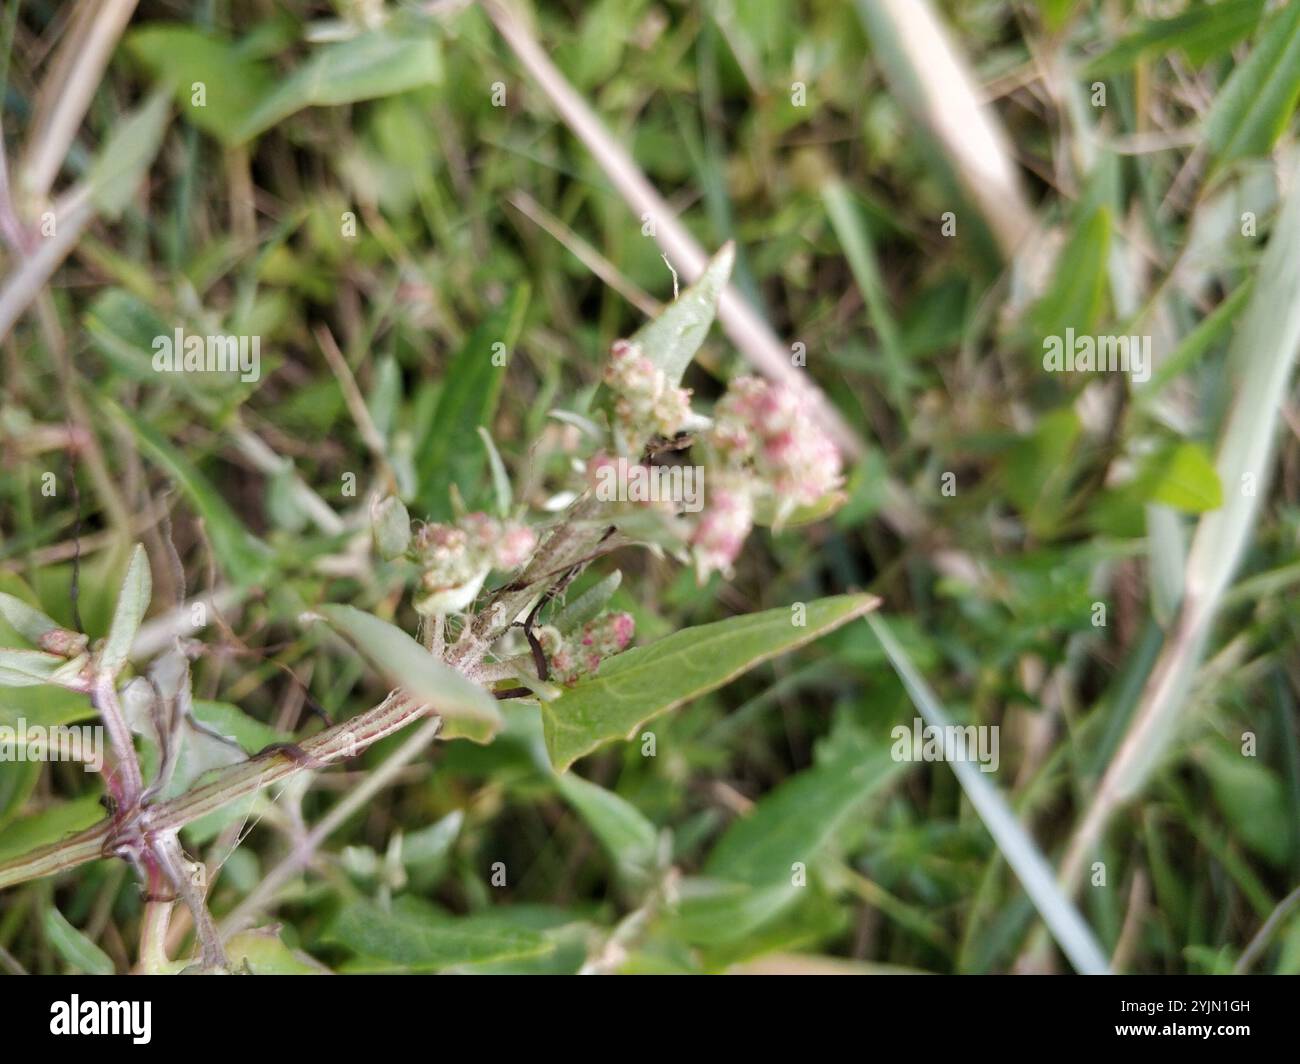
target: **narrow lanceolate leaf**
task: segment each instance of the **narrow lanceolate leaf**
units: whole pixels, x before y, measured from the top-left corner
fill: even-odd
[[[1109,971],[1108,962],[1091,929],[1057,883],[1051,867],[1001,794],[970,760],[953,759],[949,763],[968,798],[1065,954],[1079,974],[1103,974]],[[868,617],[867,621],[878,638],[918,711],[930,727],[942,729],[952,725],[948,714],[913,665],[906,652],[879,618]]]
[[[146,553],[142,545],[136,544],[119,595],[108,635],[100,652],[98,662],[100,670],[115,676],[128,658],[133,641],[149,605],[152,588],[151,575]]]
[[[485,427],[479,425],[477,432],[483,444],[490,468],[495,497],[497,515],[503,518],[508,517],[513,506],[513,493],[507,472],[503,461],[491,435]]]
[[[909,367],[897,323],[893,314],[871,236],[846,186],[837,178],[823,184],[821,194],[829,220],[847,259],[862,296],[883,355],[890,398],[896,408],[905,413],[908,388]]]
[[[474,329],[448,365],[433,420],[432,430],[421,449],[419,462],[420,498],[426,513],[438,521],[451,517],[450,490],[454,484],[472,508],[486,500],[483,480],[484,454],[472,443],[478,429],[492,424],[511,355],[520,335],[530,299],[530,287],[520,283],[505,303]]]
[[[74,972],[95,975],[113,975],[116,969],[110,957],[84,934],[69,923],[58,910],[48,906],[44,913],[44,929],[47,940],[64,961],[68,963]]]
[[[868,594],[838,596],[809,603],[802,617],[794,608],[779,608],[680,631],[649,646],[638,647],[603,662],[597,675],[542,706],[546,745],[553,764],[561,770],[608,741],[631,736],[644,722],[720,687],[760,663],[812,641],[876,607],[880,600]]]
[[[58,629],[59,625],[43,613],[12,595],[0,592],[0,616],[25,639],[32,643],[39,643],[42,636],[51,631]]]
[[[641,327],[630,339],[662,371],[673,386],[680,383],[682,376],[702,344],[715,316],[718,300],[729,279],[735,256],[734,245],[729,241],[715,255],[696,282],[688,288],[654,320]]]
[[[1263,12],[1264,0],[1219,0],[1213,4],[1192,5],[1184,12],[1170,18],[1147,20],[1135,31],[1122,38],[1089,61],[1084,71],[1086,77],[1104,77],[1123,72],[1145,58],[1181,51],[1195,67],[1225,52],[1255,29]]]
[[[1216,167],[1222,167],[1238,159],[1267,153],[1283,131],[1300,97],[1300,4],[1290,3],[1277,12],[1265,25],[1253,50],[1245,62],[1236,68],[1216,100],[1207,121],[1206,133]]]
[[[1035,355],[1041,358],[1046,348],[1037,344],[1048,338],[1063,338],[1069,328],[1080,334],[1091,333],[1105,306],[1107,287],[1107,266],[1111,228],[1110,213],[1104,208],[1096,208],[1080,219],[1073,235],[1057,260],[1056,273],[1048,289],[1030,313],[1030,327],[1034,331]]]
[[[404,631],[372,615],[347,605],[330,604],[322,608],[322,612],[337,629],[348,637],[388,680],[432,707],[445,721],[443,736],[459,735],[485,743],[500,730],[504,722],[496,701],[488,692],[438,660]]]

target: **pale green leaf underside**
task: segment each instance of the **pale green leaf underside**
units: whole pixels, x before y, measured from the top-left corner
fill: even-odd
[[[728,241],[715,255],[699,278],[656,318],[637,331],[631,339],[654,364],[663,371],[671,384],[677,385],[702,343],[714,318],[718,301],[727,283],[734,261],[734,245]]]
[[[36,644],[44,634],[59,627],[53,620],[40,611],[15,596],[5,593],[0,593],[0,615],[21,635],[31,643]]]
[[[120,590],[112,622],[99,658],[99,668],[111,675],[116,675],[128,658],[131,647],[150,602],[152,587],[150,567],[143,545],[137,544],[133,551],[126,575]]]
[[[414,696],[428,703],[449,722],[458,721],[469,727],[456,732],[481,741],[491,737],[504,723],[495,699],[482,688],[434,658],[430,652],[399,628],[351,606],[332,604],[323,607],[322,612],[332,624],[351,639],[368,659],[393,683]]]

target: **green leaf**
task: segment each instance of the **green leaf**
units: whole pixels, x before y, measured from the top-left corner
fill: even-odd
[[[670,384],[677,385],[703,342],[715,316],[717,304],[730,276],[735,256],[734,244],[728,241],[715,255],[696,282],[689,287],[655,319],[640,328],[631,338],[631,342],[639,345],[644,355],[663,371]]]
[[[500,454],[488,430],[480,425],[476,430],[483,443],[490,469],[496,502],[496,513],[502,518],[508,517],[513,506],[513,494],[509,478]]]
[[[166,93],[156,92],[130,117],[118,124],[92,165],[88,178],[91,201],[100,213],[112,219],[119,217],[134,196],[139,185],[157,153],[169,116],[170,109]]]
[[[808,643],[878,606],[877,597],[856,593],[807,603],[805,624],[796,627],[792,608],[778,608],[679,631],[649,646],[634,648],[603,662],[596,676],[566,691],[560,698],[542,705],[545,740],[553,764],[562,771],[579,758],[611,740],[630,736],[645,722],[721,686],[764,661]]]
[[[1044,414],[1030,435],[1018,441],[1009,449],[1002,476],[1003,490],[1024,516],[1028,528],[1037,538],[1050,538],[1064,514],[1075,465],[1074,458],[1082,432],[1081,422],[1071,406]]]
[[[614,570],[556,613],[550,623],[563,635],[569,634],[600,614],[619,587],[622,579],[621,570]]]
[[[814,503],[797,507],[782,518],[778,529],[777,520],[781,515],[781,508],[777,500],[770,497],[764,497],[756,500],[754,510],[754,521],[757,526],[773,527],[774,531],[786,530],[823,521],[836,514],[849,499],[844,492],[836,490],[828,492]]]
[[[1255,758],[1241,755],[1232,748],[1215,742],[1204,748],[1201,760],[1212,787],[1216,801],[1233,831],[1251,850],[1278,868],[1285,866],[1291,849],[1292,833],[1288,815],[1286,790],[1277,776]]]
[[[89,795],[82,798],[52,805],[35,814],[17,820],[7,825],[0,839],[0,862],[56,842],[93,825],[105,817],[105,811],[96,795]]]
[[[83,327],[95,346],[115,369],[137,381],[158,383],[160,375],[153,369],[151,349],[154,337],[170,335],[171,330],[147,303],[123,288],[110,288],[98,294],[82,316]],[[175,384],[192,391],[192,385],[208,379],[207,375],[197,374],[163,374],[164,384]]]
[[[572,773],[558,773],[553,776],[553,781],[564,797],[579,813],[616,864],[621,878],[630,884],[643,884],[647,882],[654,867],[658,841],[657,829],[636,807],[612,792]]]
[[[1047,28],[1053,32],[1060,30],[1069,20],[1080,0],[1036,0],[1037,6],[1040,10]]]
[[[811,864],[863,801],[890,780],[902,766],[893,760],[889,746],[864,751],[856,744],[847,744],[833,758],[791,777],[762,799],[749,814],[734,822],[711,853],[704,870],[709,876],[759,886],[791,883],[793,863]]]
[[[98,668],[112,676],[116,676],[128,659],[133,641],[150,603],[152,588],[151,575],[147,556],[142,545],[137,544],[133,551],[126,575],[120,589],[116,607],[108,634],[98,656]]]
[[[389,913],[368,902],[355,902],[342,909],[326,937],[348,948],[361,957],[386,962],[383,966],[365,965],[366,970],[436,971],[460,965],[538,956],[553,948],[541,934],[508,924],[489,915],[451,918],[411,912]]]
[[[1218,508],[1223,502],[1223,490],[1216,468],[1204,447],[1194,442],[1183,442],[1161,455],[1150,472],[1144,475],[1150,477],[1149,498],[1185,512],[1198,513]]]
[[[1220,2],[1194,4],[1186,11],[1171,18],[1146,20],[1132,33],[1125,36],[1089,61],[1084,70],[1084,76],[1090,78],[1106,77],[1127,70],[1153,53],[1167,54],[1180,50],[1193,66],[1199,66],[1215,56],[1225,53],[1254,30],[1263,10],[1264,0],[1220,0]]]
[[[265,545],[250,533],[207,479],[168,441],[152,426],[141,421],[106,398],[103,403],[131,428],[144,451],[176,481],[204,522],[205,532],[226,578],[238,587],[265,582],[269,569],[269,552]]]
[[[484,495],[482,480],[484,454],[472,442],[479,428],[488,428],[495,414],[510,355],[520,335],[530,298],[529,285],[519,284],[508,301],[472,332],[448,366],[429,435],[424,443],[418,468],[421,500],[434,520],[443,520],[451,515],[449,496],[451,485],[456,485],[464,499],[477,501]]]
[[[1055,872],[1001,793],[972,762],[958,758],[946,762],[961,785],[973,807],[1068,959],[1081,974],[1103,974],[1109,971],[1107,958],[1091,929],[1056,880]],[[882,618],[867,616],[866,621],[879,640],[918,712],[929,727],[942,729],[951,726],[951,718]]]
[[[279,84],[233,131],[236,142],[245,141],[265,131],[289,116],[309,106],[335,106],[392,95],[439,82],[442,77],[442,61],[437,42],[425,33],[402,33],[387,28],[367,33],[344,42],[319,45],[308,59]]]
[[[1058,257],[1054,277],[1050,287],[1031,312],[1030,323],[1039,338],[1064,337],[1067,329],[1072,328],[1079,334],[1090,334],[1105,305],[1107,286],[1107,264],[1111,223],[1109,210],[1099,206],[1080,219],[1073,234]]]
[[[176,101],[182,112],[197,126],[228,145],[238,144],[238,130],[273,86],[267,66],[244,52],[237,43],[196,28],[171,24],[144,25],[128,35],[123,44],[154,76],[175,86]],[[194,87],[197,82],[204,86],[202,105],[194,105]]]
[[[0,761],[0,830],[19,813],[38,783],[41,773],[41,764],[37,761],[13,761]]]
[[[191,707],[194,718],[213,731],[223,736],[234,740],[245,753],[254,754],[272,744],[286,740],[290,737],[271,726],[250,716],[237,706],[224,702],[195,700]]]
[[[673,932],[685,941],[695,945],[715,947],[747,940],[756,932],[786,911],[794,900],[793,892],[802,888],[793,887],[788,876],[786,882],[756,888],[745,883],[699,878],[686,879],[680,884],[678,906],[673,918]]]
[[[97,713],[84,693],[46,684],[42,686],[12,687],[0,690],[0,724],[16,728],[20,719],[30,726],[50,727],[95,718]]]
[[[40,611],[12,595],[0,591],[0,616],[25,639],[32,643],[38,643],[44,634],[60,627],[57,623]]]
[[[400,499],[395,496],[378,497],[371,509],[372,532],[377,553],[385,560],[391,560],[402,556],[408,548],[412,537],[409,513]]]
[[[1245,306],[1252,288],[1252,281],[1248,280],[1242,283],[1187,335],[1159,366],[1146,383],[1138,386],[1136,397],[1142,403],[1150,403],[1168,383],[1201,361],[1208,352],[1229,336],[1238,316]]]
[[[320,610],[338,630],[347,635],[388,680],[422,701],[429,703],[444,720],[444,738],[460,735],[478,742],[487,742],[503,727],[504,721],[496,701],[487,691],[436,659],[428,651],[401,629],[372,615],[347,605],[329,604]]]
[[[54,906],[45,906],[43,914],[43,922],[46,939],[54,949],[70,966],[74,972],[95,975],[113,975],[115,971],[114,963],[108,955],[79,930],[73,927]]]
[[[33,650],[15,649],[0,649],[0,686],[22,687],[55,682],[54,675],[58,670],[67,664],[67,660],[61,656]]]
[[[890,399],[895,408],[906,414],[911,372],[906,354],[903,349],[900,333],[888,296],[871,236],[848,190],[842,181],[834,178],[823,185],[821,192],[827,215],[846,257],[867,309],[870,321],[880,345]]]
[[[1300,5],[1290,2],[1267,21],[1251,54],[1234,71],[1216,98],[1206,123],[1206,137],[1212,150],[1213,167],[1219,169],[1239,159],[1268,153],[1286,126],[1300,96]]]

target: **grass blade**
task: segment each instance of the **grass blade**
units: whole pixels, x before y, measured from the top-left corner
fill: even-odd
[[[1058,943],[1078,972],[1082,974],[1109,974],[1108,962],[1092,931],[1054,879],[1051,867],[999,792],[983,778],[979,769],[965,761],[955,760],[949,763],[963,789]],[[918,710],[928,725],[941,729],[951,723],[948,715],[881,619],[869,616],[865,619],[875,633]]]

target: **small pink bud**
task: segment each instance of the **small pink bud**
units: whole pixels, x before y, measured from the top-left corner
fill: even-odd
[[[506,571],[515,569],[523,565],[532,554],[537,544],[536,532],[524,524],[510,524],[505,528],[495,546],[494,560],[497,568]]]

